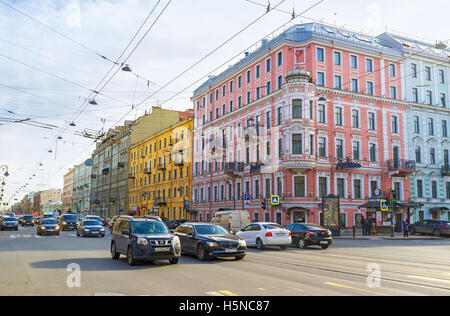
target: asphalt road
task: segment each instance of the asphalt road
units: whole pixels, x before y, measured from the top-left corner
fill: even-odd
[[[178,265],[170,265],[165,262],[129,267],[124,257],[119,261],[112,261],[109,251],[110,235],[103,238],[77,238],[75,232],[62,232],[60,237],[37,237],[35,228],[20,228],[18,232],[0,232],[0,295],[114,295],[227,296],[250,296],[359,295],[450,295],[450,239],[438,241],[390,241],[386,240],[366,241],[338,240],[327,250],[311,249],[303,250],[292,248],[286,251],[271,249],[260,251],[252,248],[244,260],[238,261],[227,259],[201,262],[193,257],[183,256]],[[69,287],[66,280],[73,281],[74,272],[66,268],[74,263],[80,266],[80,287]]]

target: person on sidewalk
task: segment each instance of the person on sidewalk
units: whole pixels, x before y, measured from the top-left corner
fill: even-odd
[[[360,224],[361,224],[363,236],[366,236],[367,234],[367,223],[363,215],[360,222]]]
[[[404,238],[409,238],[409,225],[407,221],[408,220],[403,220],[402,223],[402,227],[404,235]]]
[[[372,233],[372,218],[370,218],[367,220],[366,229],[366,233],[369,237]]]

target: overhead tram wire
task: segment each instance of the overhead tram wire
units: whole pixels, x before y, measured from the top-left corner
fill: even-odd
[[[223,43],[214,49],[209,53],[184,71],[173,79],[164,85],[157,91],[149,96],[139,103],[132,109],[114,124],[114,126],[121,122],[126,116],[144,103],[148,101],[153,96],[160,92],[184,74],[196,66],[202,61],[204,60],[222,47],[251,26],[257,22],[265,16],[270,12],[275,9],[286,1],[282,0],[281,2],[256,19],[256,20],[249,24],[240,31],[228,39]],[[81,152],[78,156],[82,155],[86,151],[96,142],[92,142],[88,147]],[[321,0],[315,5],[310,7],[308,11],[310,10],[319,4],[326,0]],[[288,21],[283,27],[289,23]],[[181,94],[180,92],[175,95]],[[188,89],[184,89],[183,92],[186,90]]]
[[[264,14],[260,16],[242,29],[233,35],[217,47],[183,71],[168,82],[155,92],[137,104],[136,104],[134,108],[129,111],[116,122],[117,124],[132,112],[132,111],[140,106],[148,100],[157,94],[165,88],[177,80],[182,76],[195,67],[210,56],[228,43],[256,23],[264,17],[269,13],[274,10],[287,0],[282,0],[275,6],[268,9]],[[318,4],[326,0],[320,0],[317,4]],[[290,21],[283,25],[284,26],[291,22]],[[180,94],[182,93],[177,93],[176,96]],[[184,89],[183,92],[186,90],[188,89]],[[237,57],[236,55],[233,59]]]

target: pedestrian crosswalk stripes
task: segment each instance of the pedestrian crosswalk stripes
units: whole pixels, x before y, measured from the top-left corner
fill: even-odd
[[[34,238],[38,239],[43,237],[42,236],[36,235],[29,235],[13,234],[15,235],[10,235],[10,239],[20,239],[18,238],[27,239]],[[47,236],[50,237],[57,238],[57,239],[61,237],[57,236]]]

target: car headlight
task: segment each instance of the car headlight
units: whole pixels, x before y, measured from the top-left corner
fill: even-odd
[[[209,247],[218,247],[218,244],[214,242],[210,242],[206,243]]]
[[[101,228],[100,231],[105,231],[105,229],[103,228]]]
[[[246,245],[246,241],[242,239],[240,239],[239,242],[239,246],[244,247],[248,246]]]
[[[41,227],[41,229],[45,230],[46,228],[45,227]]]
[[[148,240],[145,238],[138,238],[137,243],[138,245],[147,246],[148,244]]]
[[[61,223],[64,225],[67,225],[67,223],[65,222]]]
[[[180,244],[180,240],[178,236],[174,236],[172,240],[173,245],[175,246],[179,246]]]
[[[89,229],[85,229],[86,233],[87,232],[91,231]]]

